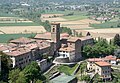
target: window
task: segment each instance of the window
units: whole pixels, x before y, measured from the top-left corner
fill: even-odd
[[[55,32],[55,28],[54,27],[52,31]]]
[[[63,57],[65,57],[65,54],[63,54]]]

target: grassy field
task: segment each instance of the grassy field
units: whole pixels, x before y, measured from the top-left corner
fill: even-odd
[[[26,22],[22,22],[20,23],[0,23],[0,26],[40,26],[40,25],[36,23]]]
[[[78,13],[76,14],[75,14],[71,16],[63,16],[64,19],[71,20],[78,20],[87,19],[89,17],[85,14],[87,13]]]
[[[0,17],[18,17],[16,16],[17,15],[11,14],[4,13],[0,11]]]
[[[14,39],[22,37],[33,37],[37,34],[0,34],[0,43],[7,43],[10,39]]]
[[[48,78],[51,77],[54,73],[58,71],[59,70],[57,70],[59,66],[54,66],[49,72],[44,75]]]
[[[76,13],[74,14],[81,12],[79,11],[75,11],[69,10],[71,11],[67,10],[63,11],[58,11],[52,10],[54,11],[49,10],[47,11],[46,11],[42,14],[67,14],[72,12]]]
[[[107,22],[99,24],[91,24],[90,27],[99,28],[119,28],[117,27],[118,23],[117,21],[115,22]]]
[[[71,67],[65,65],[61,65],[58,69],[59,71],[68,75],[71,75],[77,67],[78,65],[77,63],[75,66]]]

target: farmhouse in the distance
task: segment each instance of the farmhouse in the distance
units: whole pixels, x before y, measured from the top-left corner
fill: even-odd
[[[0,51],[2,51],[6,54],[12,59],[12,63],[11,65],[12,67],[16,67],[23,68],[32,61],[37,61],[41,67],[42,64],[44,68],[40,68],[45,70],[50,64],[45,60],[43,60],[46,55],[52,56],[56,57],[54,61],[54,62],[58,64],[61,63],[67,63],[79,61],[82,59],[81,51],[81,47],[84,43],[84,45],[88,44],[92,45],[94,42],[92,37],[87,36],[82,38],[74,37],[69,36],[69,34],[65,33],[60,34],[60,23],[52,23],[51,26],[51,33],[49,32],[42,34],[38,34],[32,39],[28,38],[24,38],[24,37],[13,40],[12,40],[6,45],[0,45]]]

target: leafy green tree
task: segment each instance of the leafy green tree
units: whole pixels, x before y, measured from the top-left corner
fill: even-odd
[[[89,82],[90,80],[90,76],[88,75],[83,75],[81,79],[83,81]]]
[[[119,59],[120,57],[120,49],[115,49],[114,53],[116,57],[117,56]]]
[[[19,69],[15,69],[9,72],[9,83],[16,83],[16,81],[19,77],[20,70]]]
[[[11,64],[11,60],[5,53],[1,52],[0,51],[1,59],[1,80],[6,81],[4,82],[8,81],[8,78],[9,70],[11,70],[11,66],[10,68]]]
[[[86,73],[87,68],[86,70],[87,63],[86,62],[82,62],[80,66],[81,77],[81,79],[84,74],[85,71]]]
[[[6,83],[8,82],[0,81],[0,83]]]
[[[31,62],[31,64],[27,65],[22,72],[23,72],[23,73],[27,79],[28,83],[29,82],[33,81],[32,82],[35,80],[40,78],[41,76],[41,72],[40,68],[36,62]]]
[[[92,47],[89,45],[88,45],[84,47],[83,50],[83,54],[85,58],[89,58],[90,56]]]
[[[92,78],[93,83],[97,83],[102,81],[102,79],[101,79],[99,74],[96,74],[93,79]]]
[[[19,73],[19,77],[16,81],[16,83],[28,83],[26,78],[24,74],[21,72]]]
[[[114,45],[116,45],[120,46],[120,38],[119,34],[116,34],[114,38]]]
[[[70,36],[72,33],[72,32],[70,28],[64,27],[60,27],[60,33],[68,33]]]
[[[46,20],[46,21],[42,23],[42,24],[49,33],[51,31],[51,27],[49,21]]]
[[[21,69],[12,69],[14,70],[10,71],[9,76],[9,83],[28,83],[25,76],[22,72],[22,71],[19,70]]]
[[[92,46],[88,46],[90,45],[83,47],[83,54],[85,58],[89,58],[98,57],[102,57],[107,55],[114,54],[114,51],[117,47],[112,44],[112,45],[108,43],[106,39],[99,38],[98,41]]]
[[[44,81],[38,80],[34,83],[44,83],[42,82]]]

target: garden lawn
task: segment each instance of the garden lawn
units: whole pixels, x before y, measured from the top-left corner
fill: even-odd
[[[71,75],[78,66],[78,64],[74,65],[76,66],[71,67],[64,65],[62,65],[58,68],[59,72],[65,73],[67,75]]]
[[[54,66],[50,71],[45,74],[46,77],[49,78],[51,77],[49,76],[51,76],[58,71],[57,68],[58,70],[58,66]]]

